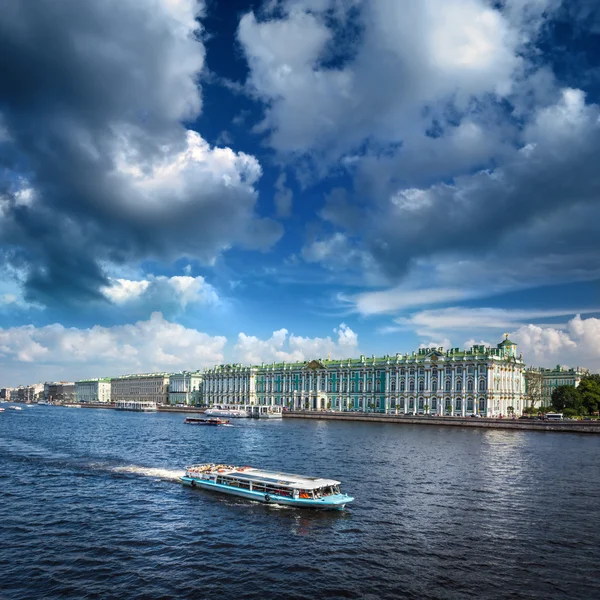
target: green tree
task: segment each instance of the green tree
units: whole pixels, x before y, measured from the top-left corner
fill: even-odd
[[[428,414],[429,412],[430,407],[429,404],[425,404],[424,407],[425,414]]]
[[[583,410],[582,398],[578,389],[572,386],[559,386],[552,392],[552,405],[556,411],[563,411],[567,408],[575,410],[579,415],[581,410]]]
[[[577,390],[581,398],[583,408],[586,413],[593,413],[598,411],[600,406],[600,375],[592,375],[582,378]]]

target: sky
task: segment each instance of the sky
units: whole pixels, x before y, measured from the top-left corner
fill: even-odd
[[[140,372],[194,370],[222,363],[260,363],[403,353],[422,347],[468,347],[473,343],[497,344],[507,332],[528,365],[600,367],[600,4],[583,0],[187,0],[34,0],[0,3],[0,289],[0,387]]]

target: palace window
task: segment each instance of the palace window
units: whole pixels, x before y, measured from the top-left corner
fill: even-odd
[[[460,366],[456,368],[456,371],[457,375],[461,375],[462,373],[462,366],[461,368]]]
[[[431,409],[432,411],[436,411],[437,409],[437,399],[435,398],[434,397],[431,401]]]
[[[396,380],[394,379],[392,379],[390,385],[390,389],[392,392],[396,391]]]
[[[356,383],[353,379],[351,382],[351,392],[355,392],[356,390]]]
[[[460,380],[459,379],[456,383],[456,390],[460,392],[461,390],[462,392],[462,381]]]
[[[404,399],[402,397],[398,402],[398,406],[400,409],[404,409],[405,403]]]
[[[455,410],[458,411],[462,411],[462,400],[459,398],[457,398],[455,405],[456,403]]]
[[[361,379],[358,384],[358,391],[362,393],[363,391],[363,382]]]
[[[436,392],[437,390],[437,380],[432,380],[431,388],[433,392]]]
[[[333,390],[333,385],[331,381],[329,381],[328,384],[328,392],[332,392]]]
[[[325,378],[322,377],[321,379],[320,386],[321,391],[325,391]]]
[[[418,402],[418,406],[419,410],[424,410],[424,402],[423,398],[420,398]]]
[[[371,380],[368,380],[366,386],[366,390],[367,392],[371,392],[372,390],[372,384]]]
[[[451,400],[450,398],[446,398],[445,401],[445,409],[447,410],[451,410],[452,405]]]
[[[412,397],[409,401],[409,409],[414,409],[414,400]]]
[[[414,380],[410,380],[409,385],[409,389],[410,391],[414,391],[415,389],[415,384]]]
[[[424,381],[422,380],[420,380],[418,385],[419,389],[420,392],[424,391]]]
[[[400,391],[404,392],[405,390],[405,382],[406,381],[402,380],[400,382]]]
[[[348,385],[346,381],[344,381],[343,384],[343,392],[347,392],[348,390]]]
[[[467,391],[473,392],[473,380],[469,379],[467,382]]]
[[[447,379],[445,383],[445,391],[450,392],[451,390],[451,380],[449,379]]]
[[[421,368],[419,370],[419,376],[424,376],[424,370],[425,369]]]
[[[380,380],[377,380],[376,383],[376,389],[375,387],[376,392],[380,392],[381,390],[381,384]]]
[[[479,382],[479,391],[485,391],[485,387],[486,383],[484,379],[480,379]]]

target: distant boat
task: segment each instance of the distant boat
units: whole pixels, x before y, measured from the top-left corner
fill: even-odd
[[[116,403],[116,409],[124,411],[145,412],[154,412],[158,410],[157,404],[155,402],[145,401],[121,401]]]
[[[283,414],[282,406],[277,405],[255,405],[251,407],[250,416],[254,418],[282,418]]]
[[[232,426],[229,420],[217,418],[194,418],[188,417],[184,420],[184,424],[198,425],[215,426]]]
[[[9,406],[8,408],[11,410],[15,410],[19,411],[23,410],[22,407],[14,406]]]
[[[187,486],[208,489],[265,503],[281,504],[298,507],[341,510],[355,498],[341,492],[340,481],[261,470],[250,467],[239,467],[210,463],[186,467],[186,472],[180,481]]]
[[[207,416],[216,417],[239,418],[248,418],[249,414],[247,410],[233,407],[222,407],[217,406],[217,407],[207,409],[203,412]]]

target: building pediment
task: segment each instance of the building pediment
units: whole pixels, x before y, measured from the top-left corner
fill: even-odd
[[[307,369],[315,370],[320,369],[325,369],[325,366],[321,361],[314,359],[310,361],[309,361],[306,366]]]

